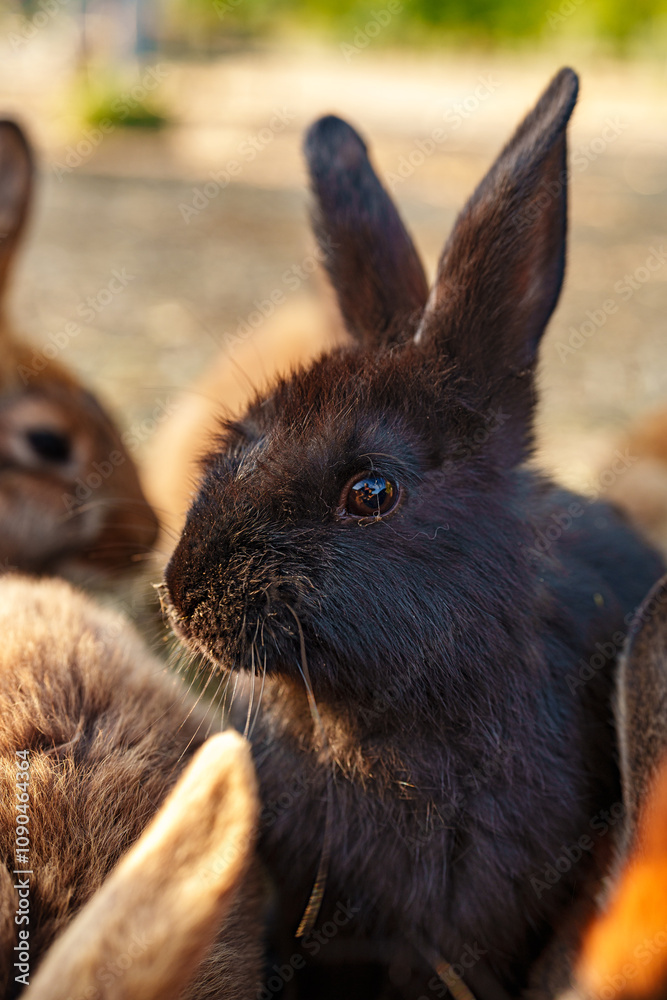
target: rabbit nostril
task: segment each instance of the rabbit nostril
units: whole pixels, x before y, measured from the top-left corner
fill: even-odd
[[[34,452],[41,458],[51,462],[64,463],[71,457],[71,441],[66,434],[54,431],[37,429],[26,432],[26,437]]]

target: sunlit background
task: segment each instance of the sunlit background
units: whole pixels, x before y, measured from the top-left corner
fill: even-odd
[[[596,462],[626,423],[667,398],[667,0],[376,0],[375,4],[328,0],[40,0],[4,4],[0,17],[0,112],[22,121],[39,154],[38,204],[15,276],[9,313],[39,350],[73,320],[81,331],[62,348],[63,359],[97,390],[125,428],[136,430],[136,457],[141,462],[160,411],[173,403],[278,288],[289,298],[319,293],[317,278],[286,279],[313,251],[307,224],[308,198],[300,150],[302,130],[322,112],[334,111],[351,120],[369,139],[379,171],[400,205],[431,272],[456,213],[518,121],[559,66],[571,63],[581,74],[582,92],[571,130],[571,238],[565,291],[543,347],[539,432],[545,460],[570,482],[593,489]]]

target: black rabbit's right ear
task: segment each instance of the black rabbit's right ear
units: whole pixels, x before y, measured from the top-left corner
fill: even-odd
[[[13,256],[15,247],[23,228],[28,212],[32,190],[33,162],[29,144],[21,128],[11,120],[0,121],[0,295],[4,290],[7,275]]]
[[[667,576],[664,576],[651,590],[638,611],[629,631],[625,652],[619,669],[617,709],[617,724],[624,798],[627,820],[627,839],[632,839],[640,811],[659,766],[667,756]]]
[[[453,361],[477,392],[484,406],[501,405],[509,410],[511,418],[503,433],[513,439],[511,461],[522,458],[530,436],[530,426],[535,399],[534,374],[539,341],[558,300],[564,272],[567,206],[566,126],[576,102],[579,81],[573,71],[565,68],[558,73],[531,112],[526,117],[462,211],[441,256],[437,277],[415,341],[436,351],[445,362]]]
[[[408,339],[414,334],[428,296],[428,288],[422,265],[413,243],[390,197],[381,184],[369,160],[365,143],[351,126],[335,116],[326,116],[315,122],[307,132],[304,147],[316,201],[313,226],[347,329],[364,345],[373,347]]]

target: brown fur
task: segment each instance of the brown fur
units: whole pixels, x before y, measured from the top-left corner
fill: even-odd
[[[157,534],[157,521],[142,492],[137,470],[110,418],[97,402],[58,361],[47,357],[16,340],[4,314],[3,296],[30,207],[33,174],[32,157],[26,138],[14,122],[0,122],[0,568],[14,567],[28,572],[55,573],[82,581],[132,568],[138,555],[150,550]]]
[[[165,804],[165,798],[204,739],[204,715],[195,709],[180,684],[149,656],[136,634],[121,617],[102,610],[62,581],[34,581],[9,575],[0,581],[0,806],[0,980],[7,998],[17,995],[12,967],[17,928],[12,920],[18,902],[6,873],[15,869],[16,751],[30,750],[30,934],[31,974],[44,960],[44,973],[38,974],[26,995],[32,1000],[70,997],[226,997],[242,1000],[255,996],[259,969],[258,910],[260,898],[255,875],[247,878],[242,897],[237,894],[252,855],[257,806],[252,771],[246,746],[231,736],[199,756]],[[114,956],[126,954],[135,933],[146,937],[138,958],[120,979],[112,975]],[[233,910],[211,952],[216,927],[233,904]],[[84,983],[95,984],[96,993],[86,994]],[[207,958],[195,984],[197,964]],[[66,928],[78,910],[81,918]],[[159,809],[156,821],[143,832]]]

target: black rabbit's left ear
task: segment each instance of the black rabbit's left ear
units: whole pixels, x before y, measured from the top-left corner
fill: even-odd
[[[506,404],[511,410],[514,438],[520,452],[534,403],[533,375],[539,341],[557,302],[564,274],[567,213],[566,127],[578,95],[578,78],[571,69],[560,71],[510,140],[463,210],[441,256],[437,278],[416,337],[416,343],[435,347],[442,358],[456,363],[485,399]]]
[[[4,289],[7,275],[14,253],[15,247],[24,226],[30,203],[32,187],[33,165],[30,147],[23,131],[15,122],[8,120],[0,121],[0,294]]]
[[[428,286],[419,256],[394,204],[377,177],[369,160],[365,143],[351,126],[335,116],[327,116],[315,122],[307,133],[304,148],[316,201],[313,226],[347,329],[364,345],[373,347],[409,339],[414,334],[428,296]]]

